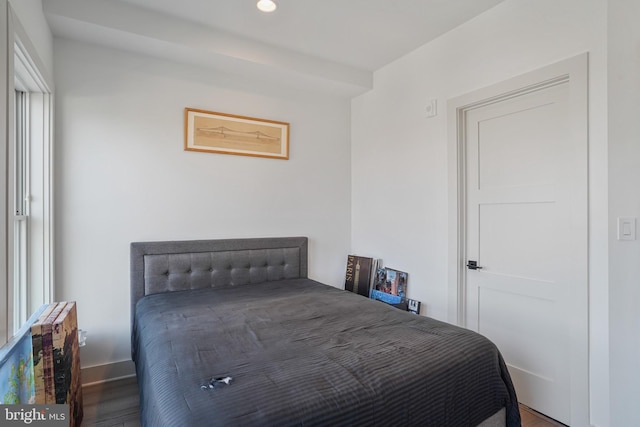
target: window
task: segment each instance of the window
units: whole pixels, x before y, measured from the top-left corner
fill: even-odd
[[[0,241],[5,239],[2,231],[6,230],[6,247],[0,246],[0,269],[7,274],[0,276],[0,310],[4,315],[0,317],[0,345],[4,344],[40,306],[53,300],[53,150],[52,115],[53,105],[52,86],[36,53],[24,30],[9,5],[4,12],[0,7],[0,20],[7,22],[8,31],[0,33],[0,55],[6,59],[7,69],[0,69],[0,80],[7,84],[0,85],[0,97],[7,100],[5,109],[0,104],[0,124],[6,125],[6,151],[0,149],[0,206],[0,231]],[[8,88],[6,93],[1,86]]]
[[[13,212],[13,246],[12,250],[13,258],[13,282],[9,285],[13,290],[13,329],[12,334],[16,332],[29,316],[28,309],[28,228],[28,132],[29,128],[28,117],[28,93],[16,89],[15,94],[15,116],[13,148],[13,191],[14,195],[13,200],[14,205]]]

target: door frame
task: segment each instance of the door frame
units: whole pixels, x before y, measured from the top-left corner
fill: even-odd
[[[573,295],[571,312],[576,314],[570,321],[571,340],[570,349],[571,425],[589,425],[589,386],[588,263],[588,54],[584,53],[556,63],[481,89],[451,99],[447,101],[448,124],[448,219],[448,322],[465,327],[466,301],[466,158],[464,125],[468,111],[546,88],[558,84],[569,84],[569,117],[572,142],[580,154],[575,160],[580,166],[581,176],[576,178],[579,191],[574,195],[576,204],[584,207],[583,212],[576,212],[573,221],[569,226],[582,228],[584,232],[581,258],[584,260],[579,273],[581,286]]]

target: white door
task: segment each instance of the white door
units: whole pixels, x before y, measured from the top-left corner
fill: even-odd
[[[586,221],[586,137],[581,143],[576,138],[572,88],[569,77],[561,77],[497,96],[465,109],[459,128],[463,136],[460,144],[464,154],[464,238],[461,242],[469,266],[461,271],[464,283],[463,321],[465,326],[486,336],[498,346],[506,361],[520,402],[566,424],[577,424],[572,415],[572,363],[586,364],[586,342],[576,346],[574,341],[585,339],[587,282],[586,277],[587,236]]]

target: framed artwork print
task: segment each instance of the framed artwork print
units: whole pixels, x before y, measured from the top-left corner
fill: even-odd
[[[185,108],[185,150],[193,151],[284,159],[288,159],[289,153],[289,127],[288,123],[188,108]]]

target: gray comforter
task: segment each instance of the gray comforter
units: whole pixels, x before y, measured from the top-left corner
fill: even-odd
[[[435,320],[401,311],[381,303],[307,279],[295,279],[252,285],[163,293],[146,296],[138,302],[134,324],[133,349],[141,395],[141,415],[144,426],[209,426],[226,425],[287,426],[291,425],[320,426],[354,425],[407,426],[475,426],[505,406],[507,410],[507,426],[521,425],[516,396],[504,363],[495,345],[479,334]],[[233,377],[229,385],[219,383],[214,389],[201,389],[212,377]]]

